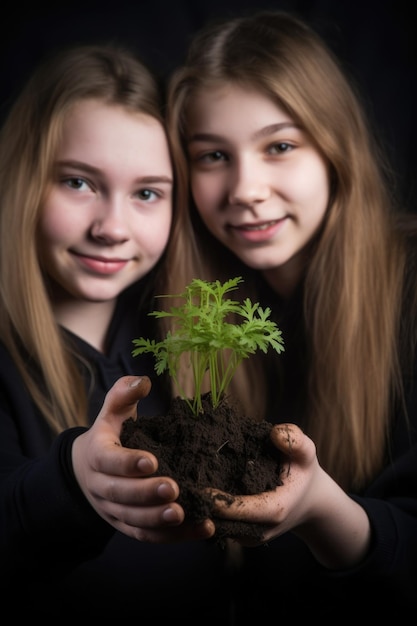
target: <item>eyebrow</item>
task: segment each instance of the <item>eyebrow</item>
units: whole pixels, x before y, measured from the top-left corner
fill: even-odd
[[[256,139],[262,138],[270,135],[276,132],[289,128],[294,128],[299,129],[301,126],[293,122],[282,122],[280,123],[272,124],[265,127],[259,130],[254,133],[253,138]]]
[[[280,123],[272,124],[262,128],[253,134],[253,139],[260,139],[268,136],[282,130],[289,128],[293,128],[300,129],[300,125],[293,122],[282,122]],[[196,133],[188,139],[188,143],[199,142],[205,142],[203,141],[212,142],[220,142],[224,140],[222,136],[212,133]]]
[[[57,161],[55,165],[56,168],[62,167],[60,168],[66,167],[73,168],[85,173],[95,175],[102,176],[103,174],[101,170],[85,163],[74,160],[64,160],[62,161]],[[149,175],[147,176],[138,177],[134,180],[143,184],[165,183],[172,185],[173,181],[172,177],[166,176]]]

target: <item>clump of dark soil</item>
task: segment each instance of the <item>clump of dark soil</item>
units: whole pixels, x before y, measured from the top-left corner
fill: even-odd
[[[281,482],[281,460],[279,452],[270,441],[271,424],[265,421],[259,422],[242,415],[224,398],[214,411],[209,392],[203,396],[203,413],[196,418],[185,401],[178,397],[173,400],[168,413],[160,416],[129,418],[123,423],[121,434],[122,445],[129,448],[145,449],[155,454],[159,462],[158,474],[174,477],[181,489],[178,501],[183,507],[187,518],[192,521],[200,521],[209,517],[215,521],[216,528],[215,540],[221,543],[227,538],[260,539],[263,531],[262,525],[223,520],[214,516],[212,498],[203,490],[208,487],[218,489],[233,496],[256,494],[275,489]]]

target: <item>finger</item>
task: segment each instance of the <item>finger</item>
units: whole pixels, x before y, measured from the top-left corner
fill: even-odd
[[[180,525],[184,520],[185,515],[183,509],[178,503],[174,502],[157,506],[145,506],[143,507],[122,505],[106,501],[101,508],[102,514],[114,525],[115,522],[138,528],[153,528],[157,529]]]
[[[107,476],[100,475],[97,479],[95,489],[93,494],[96,498],[116,504],[124,506],[132,506],[136,507],[149,506],[149,507],[173,502],[178,498],[179,492],[178,484],[171,477],[134,478]]]
[[[197,524],[189,524],[185,522],[179,525],[179,526],[156,530],[154,528],[142,529],[141,535],[142,541],[146,541],[154,543],[174,543],[206,540],[212,538],[215,532],[215,525],[211,520],[207,519]]]
[[[303,433],[299,427],[293,424],[286,423],[284,424],[277,424],[272,427],[270,436],[274,445],[287,456],[291,457],[295,450],[299,448],[304,437]]]
[[[146,377],[125,376],[120,378],[107,393],[101,410],[90,431],[94,433],[90,455],[90,462],[95,469],[104,473],[120,475],[144,476],[149,475],[157,470],[158,462],[155,456],[147,451],[122,447],[120,441],[120,431],[123,421],[133,415],[137,418],[137,402],[149,393],[151,386],[150,378]]]
[[[266,523],[270,521],[272,514],[276,516],[279,509],[279,505],[277,501],[276,494],[279,487],[275,490],[247,496],[233,496],[224,492],[216,490],[210,490],[211,496],[213,500],[213,511],[215,515],[223,519],[242,521],[253,523]]]
[[[98,417],[105,420],[109,418],[114,419],[114,417],[124,420],[131,416],[137,417],[137,402],[149,394],[151,387],[151,382],[148,376],[125,376],[118,379],[107,393],[101,410]]]
[[[273,444],[287,456],[290,462],[295,461],[300,463],[311,462],[316,456],[316,447],[313,441],[297,426],[293,424],[280,424],[272,426],[270,438]]]
[[[155,527],[155,524],[148,527],[138,527],[120,522],[116,523],[117,528],[129,536],[142,542],[152,543],[156,544],[173,543],[178,543],[186,541],[196,541],[206,540],[214,536],[215,530],[214,523],[210,520],[205,520],[197,524],[189,524],[184,522],[177,526],[173,527]]]

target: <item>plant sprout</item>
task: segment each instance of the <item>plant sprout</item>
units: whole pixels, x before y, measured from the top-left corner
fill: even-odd
[[[212,404],[214,408],[218,405],[222,396],[226,391],[239,364],[259,349],[266,353],[270,346],[279,354],[284,350],[282,334],[274,321],[268,319],[271,312],[270,308],[262,309],[258,303],[253,304],[248,297],[243,303],[226,298],[226,294],[236,289],[242,278],[236,277],[222,284],[217,280],[211,283],[200,279],[193,279],[181,295],[159,296],[184,299],[184,304],[166,311],[154,311],[149,314],[158,318],[173,317],[177,321],[174,332],[168,332],[165,338],[159,342],[143,338],[133,339],[135,348],[132,352],[133,357],[149,351],[155,355],[155,371],[160,376],[166,369],[173,379],[181,396],[187,403],[196,417],[202,410],[202,390],[204,374],[208,371],[210,384]],[[195,387],[195,396],[190,400],[182,392],[178,376],[181,357],[185,352],[189,355]],[[232,314],[240,316],[243,321],[239,324],[227,323],[226,318]]]

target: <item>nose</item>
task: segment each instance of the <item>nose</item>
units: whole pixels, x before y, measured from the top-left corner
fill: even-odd
[[[107,200],[102,200],[97,208],[97,212],[92,223],[90,230],[91,237],[97,242],[107,245],[112,245],[122,243],[129,239],[129,232],[127,220],[127,210],[122,201],[115,199],[109,199]]]
[[[264,201],[270,196],[270,186],[262,170],[262,164],[257,163],[252,159],[245,159],[236,164],[234,171],[231,177],[231,182],[229,192],[229,203],[233,205],[251,206]]]

